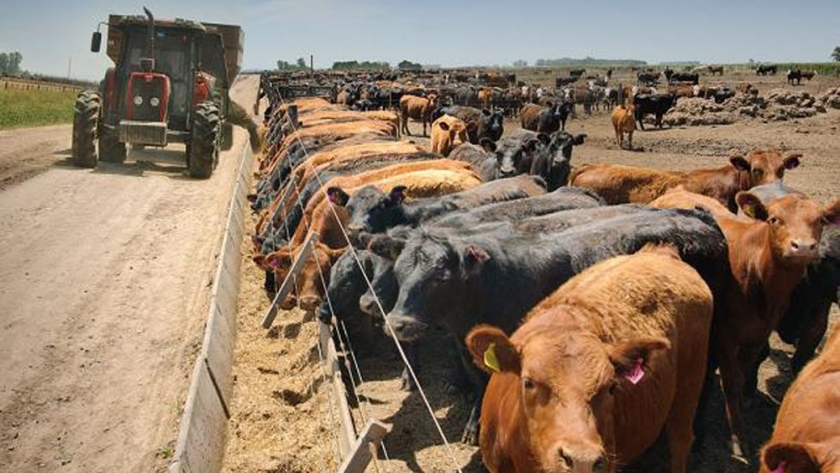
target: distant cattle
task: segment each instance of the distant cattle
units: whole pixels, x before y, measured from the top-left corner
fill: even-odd
[[[633,100],[634,105],[635,121],[643,131],[644,127],[643,121],[646,114],[654,114],[655,118],[655,126],[662,129],[662,118],[666,112],[676,104],[676,97],[672,94],[636,94]]]
[[[639,72],[637,75],[637,80],[638,84],[652,86],[657,84],[661,74],[660,72],[650,72],[644,71],[646,72]]]
[[[797,69],[792,70],[788,70],[786,75],[787,79],[787,83],[790,85],[800,85],[802,77],[801,70]]]
[[[529,312],[523,324],[509,338],[503,329],[484,325],[471,330],[465,341],[475,363],[492,375],[482,404],[480,442],[483,463],[492,473],[554,471],[609,472],[636,459],[667,429],[671,471],[686,471],[693,436],[692,423],[703,385],[713,306],[711,290],[693,268],[681,261],[676,247],[645,248],[631,256],[621,256],[605,260],[576,275]]]
[[[467,127],[463,121],[457,118],[445,115],[433,122],[431,129],[431,151],[448,157],[453,148],[461,144],[468,142]]]
[[[423,136],[426,136],[426,127],[430,120],[431,113],[436,107],[437,97],[433,95],[429,97],[418,97],[411,95],[405,95],[400,100],[400,117],[401,123],[400,132],[406,135],[411,135],[408,125],[409,118],[421,122],[423,127]]]
[[[788,389],[778,412],[772,436],[761,452],[761,473],[787,472],[795,473],[837,472],[840,447],[840,403],[840,391],[838,387],[838,374],[840,370],[840,328],[835,328],[825,345],[823,352],[805,368]]]
[[[577,81],[579,77],[566,77],[558,76],[555,80],[555,87],[559,88],[562,87],[569,85]]]
[[[758,65],[756,68],[756,74],[764,76],[767,75],[776,75],[778,67],[775,65]]]
[[[611,205],[621,203],[648,203],[674,188],[680,186],[689,191],[709,196],[717,200],[734,212],[738,209],[735,199],[737,192],[764,184],[782,180],[786,170],[791,170],[799,166],[801,154],[795,153],[784,156],[777,150],[752,150],[746,156],[736,155],[730,158],[730,164],[722,167],[681,172],[658,171],[650,169],[619,165],[584,165],[577,168],[570,178],[570,185],[591,189],[600,195]]]
[[[491,111],[487,109],[481,109],[465,106],[448,106],[440,109],[440,113],[452,116],[461,119],[466,125],[470,143],[477,144],[484,138],[494,141],[498,141],[504,132],[502,110],[497,110]]]
[[[801,78],[809,81],[813,79],[813,78],[817,76],[817,71],[813,70],[808,71],[804,70],[803,70],[801,71],[800,72]]]
[[[695,72],[689,72],[673,71],[668,78],[669,83],[682,82],[687,82],[693,85],[699,85],[699,74]]]
[[[722,76],[724,71],[724,67],[721,65],[711,65],[707,66],[708,70],[712,76],[717,75],[715,74],[720,75]]]
[[[569,75],[570,77],[579,78],[586,72],[586,69],[572,69],[570,70],[569,71]]]
[[[611,115],[611,119],[615,133],[616,139],[616,143],[621,149],[623,146],[623,142],[624,134],[627,133],[628,143],[628,148],[632,150],[632,136],[635,129],[635,106],[631,104],[626,106],[620,105],[614,108]]]
[[[558,130],[565,130],[565,125],[568,118],[572,111],[574,104],[564,101],[548,102],[548,107],[543,107],[533,104],[526,104],[520,111],[520,119],[522,128],[542,133],[551,133]]]

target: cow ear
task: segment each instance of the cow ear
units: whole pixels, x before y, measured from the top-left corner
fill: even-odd
[[[496,145],[491,139],[487,138],[481,138],[479,142],[481,146],[486,152],[491,153],[495,152],[497,148]]]
[[[551,142],[551,138],[548,134],[544,133],[540,133],[538,134],[537,135],[537,140],[543,144],[543,145],[547,145]]]
[[[443,130],[444,131],[448,131],[450,128],[448,123],[444,121],[439,121],[437,124],[439,128]]]
[[[761,456],[762,463],[773,473],[818,473],[821,471],[818,459],[815,456],[815,451],[806,444],[795,442],[784,442],[770,444],[763,449]]]
[[[553,108],[554,104],[552,101],[546,101],[545,104],[548,108]]]
[[[466,337],[466,345],[473,358],[474,363],[480,368],[490,374],[504,372],[518,375],[521,370],[521,359],[519,353],[504,332],[498,328],[486,325],[479,325],[471,330]]]
[[[399,185],[392,188],[390,192],[389,196],[391,203],[397,205],[402,203],[405,199],[405,192],[407,187],[403,185]]]
[[[743,155],[737,154],[730,156],[730,162],[737,170],[746,172],[750,172],[750,165]]]
[[[785,169],[790,170],[794,169],[800,165],[800,158],[803,156],[802,153],[795,153],[787,155],[784,159],[783,162]]]
[[[823,215],[822,217],[825,224],[834,225],[840,225],[840,200],[836,200],[834,203],[823,210]]]
[[[266,269],[267,267],[266,259],[266,255],[262,254],[259,254],[252,256],[252,260],[258,267],[262,269]]]
[[[748,216],[754,219],[764,221],[768,219],[768,212],[765,206],[757,196],[747,191],[741,191],[736,196],[736,202],[739,208]]]
[[[667,339],[656,337],[642,337],[636,339],[620,342],[610,348],[608,354],[610,360],[614,367],[617,376],[621,377],[628,380],[635,385],[645,376],[645,371],[650,359],[652,353],[657,350],[669,349],[670,343]]]
[[[332,203],[341,206],[345,206],[350,196],[344,191],[339,187],[335,186],[327,189],[328,200]]]
[[[482,248],[478,246],[470,244],[464,249],[463,260],[463,266],[467,273],[472,273],[478,270],[483,264],[491,259],[490,255]]]
[[[576,145],[581,145],[585,142],[584,141],[587,136],[586,134],[579,134],[574,136],[573,140],[573,144]]]
[[[405,240],[386,235],[373,238],[368,242],[367,248],[375,254],[389,260],[394,261],[398,258],[405,244]]]
[[[486,116],[490,116],[492,114],[491,111],[490,111],[486,109],[482,109],[482,115]]]

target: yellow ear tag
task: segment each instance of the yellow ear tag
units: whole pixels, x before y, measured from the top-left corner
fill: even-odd
[[[496,372],[501,372],[500,368],[499,363],[496,356],[495,347],[495,343],[491,342],[488,347],[484,353],[484,363],[487,367]]]
[[[751,204],[747,204],[749,205],[745,205],[742,209],[746,215],[752,218],[755,218],[755,206]]]

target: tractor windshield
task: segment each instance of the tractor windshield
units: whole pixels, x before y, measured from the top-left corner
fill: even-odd
[[[192,37],[180,31],[176,32],[158,28],[155,33],[155,71],[166,75],[171,79],[172,91],[169,103],[169,113],[173,116],[186,116],[190,105],[189,88],[192,73],[189,60],[191,56]],[[127,64],[132,71],[140,70],[140,59],[143,55],[146,45],[145,28],[142,34],[131,34],[127,54]]]

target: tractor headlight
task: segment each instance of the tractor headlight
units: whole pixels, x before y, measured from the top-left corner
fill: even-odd
[[[152,97],[149,102],[152,107],[156,107],[158,106],[160,102],[159,98],[155,97]]]
[[[133,103],[138,106],[140,106],[143,102],[143,98],[140,96],[135,96],[133,100]]]

